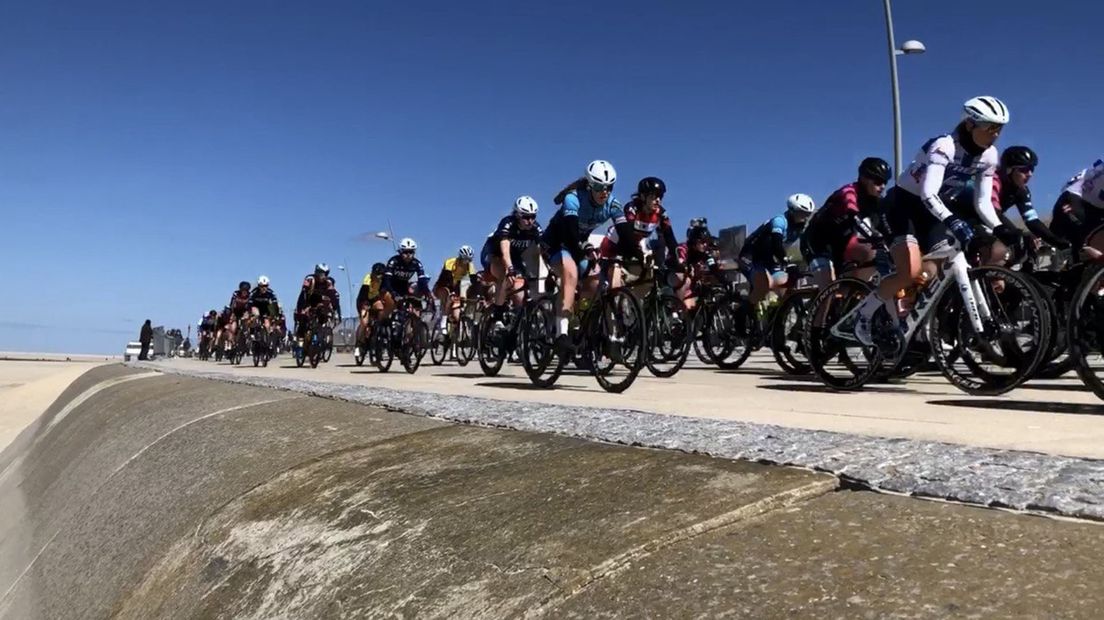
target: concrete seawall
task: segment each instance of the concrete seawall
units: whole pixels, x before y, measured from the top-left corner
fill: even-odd
[[[884,615],[907,608],[922,615],[960,614],[1092,617],[1104,601],[1097,558],[1104,549],[1104,527],[844,490],[833,476],[668,451],[639,449],[544,434],[472,427],[290,392],[108,365],[83,374],[0,455],[0,618],[303,618],[408,615],[423,617],[495,617],[542,614],[552,617],[735,615],[761,617]]]

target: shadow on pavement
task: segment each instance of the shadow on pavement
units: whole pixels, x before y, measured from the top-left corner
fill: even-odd
[[[861,390],[849,391],[844,391],[838,390],[819,384],[789,383],[784,384],[764,385],[757,386],[758,389],[765,389],[782,391],[797,392],[831,393],[836,394],[854,394],[864,392],[887,393],[911,393],[912,390],[902,387],[878,386],[866,385]]]
[[[949,406],[986,408],[990,409],[1086,415],[1104,415],[1104,404],[1098,405],[1067,403],[1051,401],[1035,401],[988,399],[947,399],[943,400],[929,400],[929,404]]]
[[[1092,391],[1087,386],[1080,382],[1063,384],[1043,383],[1042,384],[1030,382],[1022,386],[1022,389],[1027,389],[1049,391]]]
[[[433,376],[467,379],[482,379],[488,376],[481,372],[456,372],[454,373],[438,373]]]
[[[536,391],[563,390],[589,392],[594,390],[584,387],[561,385],[555,385],[550,388],[543,388],[536,386],[529,382],[513,381],[487,381],[475,383],[477,386],[520,390],[527,391]]]

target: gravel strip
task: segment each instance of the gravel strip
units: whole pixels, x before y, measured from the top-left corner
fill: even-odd
[[[628,410],[529,403],[292,379],[241,376],[222,372],[185,370],[158,363],[131,363],[137,366],[169,373],[294,391],[474,425],[553,433],[598,441],[707,454],[717,457],[802,467],[827,472],[874,489],[998,507],[1059,513],[1067,516],[1104,520],[1104,461],[1019,451],[999,450],[920,440],[882,438],[726,420],[705,419]]]

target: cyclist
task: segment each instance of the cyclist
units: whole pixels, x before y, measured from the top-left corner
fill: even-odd
[[[441,313],[439,324],[441,338],[445,335],[448,320],[458,321],[460,310],[459,302],[461,283],[466,276],[473,285],[477,280],[476,272],[473,264],[474,252],[470,245],[462,245],[456,257],[446,259],[442,269],[433,288],[434,294],[440,303]]]
[[[625,224],[611,227],[598,247],[600,260],[606,265],[608,279],[612,287],[616,288],[621,285],[621,270],[614,268],[618,258],[643,261],[644,253],[642,242],[654,233],[660,234],[665,247],[674,248],[678,246],[669,217],[662,205],[666,190],[665,183],[657,177],[646,177],[639,181],[637,191],[624,208]],[[673,268],[677,263],[678,255],[670,251],[667,255],[667,265]]]
[[[227,325],[227,330],[229,338],[229,342],[235,342],[236,331],[238,326],[238,322],[243,320],[244,317],[249,310],[251,290],[251,284],[247,281],[241,281],[236,291],[232,294],[228,306],[231,310],[232,318]]]
[[[211,343],[218,329],[218,312],[213,309],[203,316],[198,324],[197,333],[198,340],[200,344],[201,352],[209,352],[212,348]]]
[[[1091,239],[1099,236],[1099,229],[1104,223],[1104,160],[1097,160],[1092,167],[1083,170],[1067,182],[1055,203],[1051,225],[1051,230],[1069,242],[1072,248],[1084,258],[1091,260],[1101,260],[1104,247],[1104,238]]]
[[[880,220],[878,205],[891,174],[891,167],[886,161],[876,157],[867,157],[859,164],[857,180],[840,188],[830,195],[823,205],[810,219],[801,238],[801,252],[809,267],[816,285],[822,288],[844,271],[845,263],[862,264],[874,260],[876,244],[882,242],[882,236],[877,230]],[[858,271],[855,276],[865,279],[873,275],[874,269],[868,268]]]
[[[387,267],[382,263],[378,262],[373,265],[369,274],[365,275],[356,300],[356,304],[359,316],[359,321],[356,336],[356,342],[361,343],[367,341],[371,328],[371,322],[377,318],[382,310],[382,303],[380,299],[382,279]]]
[[[1063,249],[1069,248],[1069,243],[1051,231],[1039,217],[1032,203],[1031,193],[1028,184],[1038,163],[1038,158],[1033,150],[1025,146],[1010,146],[1002,152],[997,173],[993,178],[993,195],[998,217],[1008,230],[1018,231],[1006,214],[1013,206],[1019,211],[1026,227],[1033,237],[1036,244],[1041,241],[1054,248]],[[1012,241],[1017,240],[1013,231]]]
[[[341,317],[338,292],[335,281],[328,275],[329,271],[328,264],[320,263],[315,266],[313,274],[309,274],[305,277],[296,303],[295,317],[295,333],[301,347],[310,316],[316,307],[322,306],[327,312],[332,312],[340,323]]]
[[[591,296],[597,289],[597,276],[592,275],[582,246],[596,227],[609,220],[616,226],[626,223],[621,205],[612,195],[617,176],[614,168],[608,161],[596,160],[587,165],[582,177],[566,186],[554,199],[554,203],[561,206],[552,218],[542,236],[541,242],[549,258],[549,265],[560,281],[560,306],[558,313],[556,347],[562,353],[571,349],[568,333],[569,318],[574,306],[577,285],[585,296]]]
[[[425,273],[422,263],[416,257],[417,244],[412,238],[403,238],[400,242],[397,255],[393,256],[386,264],[381,285],[381,298],[382,305],[381,318],[386,319],[390,317],[397,303],[398,298],[411,294],[411,280],[416,279],[417,292],[427,300],[431,309],[433,305],[432,294],[429,288],[429,278]]]
[[[278,301],[274,292],[270,287],[270,282],[268,276],[262,275],[258,278],[256,287],[252,291],[250,295],[250,310],[253,317],[258,317],[262,318],[266,333],[272,333],[272,319],[276,316],[276,312],[278,308]]]
[[[956,240],[960,249],[966,252],[974,235],[972,225],[948,208],[943,199],[944,195],[956,195],[972,181],[974,188],[974,210],[984,223],[995,228],[1000,223],[995,216],[992,197],[993,181],[998,164],[997,150],[994,145],[1003,128],[1009,121],[1009,111],[1003,102],[991,96],[979,96],[964,102],[962,119],[952,133],[935,137],[925,143],[907,171],[901,173],[894,188],[890,189],[882,203],[888,229],[893,236],[891,251],[895,271],[882,279],[877,289],[862,302],[855,328],[855,337],[866,346],[872,345],[871,320],[879,308],[884,308],[891,319],[897,316],[896,292],[935,276],[935,263],[922,264],[921,257],[945,255],[953,250]]]
[[[230,306],[224,306],[222,312],[218,314],[216,321],[216,326],[215,347],[222,347],[224,333],[228,333],[229,331],[228,327],[232,322],[233,316],[233,312]]]
[[[490,274],[495,286],[493,313],[497,322],[501,322],[505,311],[507,294],[512,292],[515,304],[521,304],[523,295],[524,275],[537,273],[536,257],[532,251],[537,246],[543,231],[537,220],[538,203],[531,197],[523,194],[514,201],[512,213],[501,219],[495,230],[486,240],[481,250],[481,262],[484,273]]]
[[[816,208],[813,199],[805,194],[798,193],[789,196],[785,213],[772,218],[758,227],[746,240],[741,250],[740,261],[744,270],[750,273],[750,286],[749,301],[755,309],[757,318],[761,320],[767,311],[764,302],[770,292],[781,288],[787,284],[788,276],[784,268],[786,261],[786,248],[800,238],[806,223]]]
[[[709,230],[705,224],[694,225],[694,220],[687,231],[687,241],[677,247],[677,260],[684,273],[676,273],[673,279],[673,287],[688,309],[693,309],[701,286],[705,284],[717,284],[724,281],[724,276],[712,246],[714,240]]]

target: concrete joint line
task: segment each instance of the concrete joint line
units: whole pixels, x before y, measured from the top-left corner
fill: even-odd
[[[161,374],[157,372],[147,372],[138,374],[128,375],[106,380],[93,385],[69,401],[51,420],[46,427],[22,453],[13,459],[0,473],[0,484],[21,464],[25,458],[47,433],[51,429],[59,423],[74,410],[93,396],[107,389],[130,381],[157,376]]]
[[[584,576],[556,584],[561,593],[541,602],[539,607],[526,613],[528,617],[544,615],[553,607],[573,598],[598,581],[613,576],[629,567],[632,562],[645,558],[663,549],[721,528],[747,522],[772,512],[793,506],[837,490],[839,481],[834,477],[825,476],[807,484],[777,493],[722,514],[667,533],[610,558],[588,569],[583,569]]]
[[[89,500],[95,497],[105,485],[109,482],[120,472],[138,458],[150,448],[175,433],[195,423],[217,416],[252,407],[298,398],[300,396],[290,396],[251,403],[238,405],[218,410],[188,421],[163,434],[142,448],[113,470],[92,492],[89,496]],[[2,609],[11,594],[45,551],[62,531],[60,528],[53,533],[11,585],[0,599],[0,609]],[[132,375],[131,378],[140,378],[161,373],[149,373],[141,375]]]

